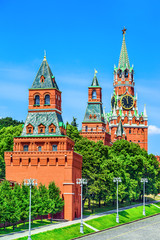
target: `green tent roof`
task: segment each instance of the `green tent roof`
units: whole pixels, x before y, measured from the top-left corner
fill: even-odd
[[[58,91],[59,89],[51,70],[47,62],[46,58],[45,56],[40,67],[37,74],[35,79],[32,85],[31,89],[35,89],[52,88],[56,88]],[[41,76],[44,76],[44,81],[41,81]]]

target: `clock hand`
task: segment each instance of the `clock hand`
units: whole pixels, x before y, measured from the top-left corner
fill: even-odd
[[[128,95],[127,97],[127,105],[128,103]]]

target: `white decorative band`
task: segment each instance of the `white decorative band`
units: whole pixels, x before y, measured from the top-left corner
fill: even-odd
[[[69,195],[74,195],[76,193],[64,193],[62,194]]]

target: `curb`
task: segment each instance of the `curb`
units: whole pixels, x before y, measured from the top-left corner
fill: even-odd
[[[101,232],[102,232],[112,229],[126,225],[136,222],[144,220],[148,218],[154,217],[155,216],[160,215],[160,213],[159,213],[149,216],[139,219],[126,223],[121,224],[105,229],[97,231],[99,232],[90,233],[85,235],[70,239],[71,240],[80,239],[91,235],[98,234]]]

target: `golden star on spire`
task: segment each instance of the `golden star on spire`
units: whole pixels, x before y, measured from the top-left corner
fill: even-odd
[[[126,30],[128,30],[124,27],[123,31],[122,29],[123,35],[126,34]]]

